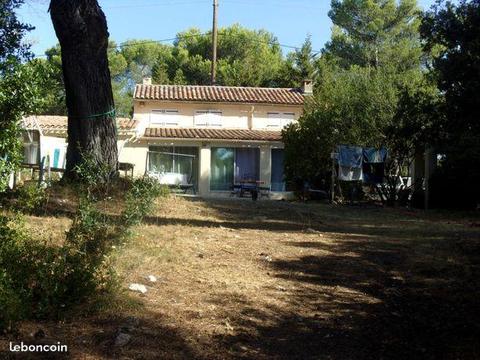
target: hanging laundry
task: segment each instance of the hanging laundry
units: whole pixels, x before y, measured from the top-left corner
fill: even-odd
[[[338,179],[344,181],[361,181],[363,178],[363,169],[361,168],[356,168],[341,166],[339,166],[339,168]]]
[[[348,181],[361,181],[363,178],[363,170],[362,166],[363,162],[363,150],[361,147],[340,145],[338,148],[338,157],[339,171],[338,176],[339,180]]]
[[[384,182],[385,164],[388,154],[387,150],[383,148],[379,149],[371,148],[365,148],[363,152],[363,172],[364,182],[368,184],[380,184]]]
[[[388,154],[387,150],[383,148],[379,149],[371,148],[366,148],[364,149],[363,150],[363,162],[366,163],[384,163],[386,160]]]

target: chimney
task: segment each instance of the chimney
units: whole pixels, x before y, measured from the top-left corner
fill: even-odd
[[[312,95],[313,93],[313,81],[309,79],[305,79],[303,82],[303,85],[302,90],[304,95]]]
[[[152,78],[150,77],[144,77],[143,80],[143,85],[152,85]]]

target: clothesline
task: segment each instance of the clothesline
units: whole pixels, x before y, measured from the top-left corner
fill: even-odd
[[[339,145],[337,149],[336,157],[334,157],[338,166],[338,179],[342,181],[363,181],[371,183],[379,183],[383,182],[384,169],[384,165],[388,155],[388,151],[384,148],[379,149],[371,148],[372,147],[366,148],[355,146]]]

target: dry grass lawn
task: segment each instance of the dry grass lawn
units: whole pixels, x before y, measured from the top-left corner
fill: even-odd
[[[40,327],[46,331],[48,341],[60,341],[69,345],[71,359],[231,359],[480,359],[480,268],[480,231],[478,215],[415,212],[371,207],[344,207],[327,205],[243,200],[199,200],[174,197],[161,200],[157,214],[149,218],[129,245],[119,250],[115,261],[122,288],[126,289],[130,283],[142,283],[149,287],[145,295],[125,291],[97,308],[97,312],[85,312],[60,323],[23,323],[15,339],[29,341],[29,334]],[[30,227],[40,232],[61,234],[71,221],[61,216],[57,218],[30,218]],[[132,339],[125,347],[112,347],[117,331],[134,317],[140,321],[131,331]],[[0,339],[0,358],[11,356],[3,349],[11,338]],[[151,284],[144,278],[154,274],[159,281]]]

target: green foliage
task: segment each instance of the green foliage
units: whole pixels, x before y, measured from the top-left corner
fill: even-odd
[[[124,243],[131,234],[131,227],[140,224],[144,217],[153,211],[156,197],[166,195],[165,189],[152,179],[138,179],[129,184],[125,196],[125,208],[118,220],[113,219],[99,210],[99,204],[93,196],[82,196],[79,201],[79,206],[71,227],[66,233],[65,242],[59,246],[54,246],[26,233],[21,216],[10,218],[0,215],[0,329],[11,329],[15,322],[24,319],[58,319],[75,306],[82,303],[100,292],[110,291],[116,287],[116,274],[112,266],[112,259],[116,248]],[[92,187],[92,192],[98,190]]]
[[[361,0],[332,0],[329,16],[334,24],[331,41],[326,46],[324,53],[343,67],[347,68],[352,65],[380,67],[387,65],[404,70],[418,67],[418,59],[423,55],[419,39],[418,27],[420,23],[420,13],[416,0],[375,0],[371,1]]]
[[[81,182],[86,185],[88,194],[89,196],[93,190],[102,188],[100,186],[104,184],[105,180],[109,178],[109,175],[112,171],[108,164],[102,163],[98,163],[91,154],[87,153],[82,153],[82,162],[74,168],[75,173]]]
[[[28,318],[58,318],[65,310],[78,303],[106,285],[97,281],[99,274],[106,272],[105,265],[105,254],[84,244],[88,241],[81,243],[70,241],[72,236],[67,236],[67,242],[62,246],[58,247],[50,246],[37,239],[32,239],[23,228],[23,220],[19,218],[8,218],[0,216],[0,304],[0,328],[10,328],[16,320]],[[75,224],[69,234],[76,231]]]
[[[40,77],[42,94],[45,104],[37,109],[37,114],[54,115],[67,115],[67,111],[65,99],[65,90],[63,76],[61,54],[61,47],[57,44],[56,46],[49,49],[45,52],[46,59],[36,59],[31,62],[31,66],[35,66]],[[117,116],[127,117],[131,116],[132,110],[132,94],[131,90],[128,86],[128,80],[125,76],[128,66],[126,59],[118,49],[117,44],[113,41],[109,41],[108,55],[109,65],[112,81],[112,87],[116,109]]]
[[[450,207],[464,207],[475,208],[480,201],[480,191],[478,185],[480,181],[480,123],[478,117],[478,96],[480,89],[480,0],[467,1],[463,0],[457,3],[441,1],[426,13],[421,27],[421,31],[427,51],[434,50],[435,55],[431,64],[432,68],[431,74],[445,97],[445,106],[439,109],[444,114],[439,118],[435,126],[441,130],[433,144],[438,152],[444,155],[441,165],[432,181],[432,197],[437,206]]]
[[[334,68],[324,72],[320,78],[320,85],[316,94],[307,108],[305,113],[298,123],[290,126],[283,132],[286,154],[285,165],[286,176],[291,181],[300,178],[314,184],[328,181],[331,165],[330,154],[341,144],[354,144],[362,146],[382,146],[387,145],[386,131],[387,127],[393,124],[396,110],[398,91],[395,85],[383,71],[354,66],[349,70]]]
[[[7,70],[11,64],[30,56],[29,46],[22,41],[27,32],[33,30],[33,27],[18,20],[15,10],[19,8],[24,2],[24,0],[4,0],[0,2],[0,73]]]
[[[106,217],[96,207],[94,202],[86,197],[80,198],[78,210],[71,228],[67,233],[67,242],[71,244],[76,248],[86,255],[93,256],[101,254],[104,249],[104,245],[102,245],[109,232]]]
[[[435,88],[425,77],[422,67],[428,56],[423,54],[418,29],[420,21],[416,0],[403,0],[397,3],[393,0],[379,1],[333,0],[329,15],[334,23],[334,28],[331,41],[325,47],[321,59],[316,62],[317,71],[315,95],[299,122],[284,130],[286,154],[286,176],[292,182],[307,181],[315,186],[325,188],[330,182],[332,162],[329,155],[341,144],[377,147],[386,147],[389,151],[389,161],[386,167],[389,183],[386,191],[390,200],[397,198],[396,182],[403,170],[407,168],[416,149],[424,145],[434,129],[433,123],[438,113],[435,109],[441,98]]]
[[[11,329],[12,323],[22,318],[26,310],[22,300],[22,294],[14,289],[15,280],[14,275],[10,270],[11,265],[14,265],[18,259],[17,251],[18,243],[24,241],[26,237],[24,232],[19,229],[18,222],[0,214],[0,329]]]
[[[12,171],[14,171],[22,160],[20,137],[20,123],[22,115],[34,112],[36,108],[42,104],[41,94],[39,85],[40,83],[38,74],[32,67],[21,64],[15,61],[8,61],[10,62],[0,78],[0,186],[0,192],[4,191],[7,185],[8,179]]]
[[[35,106],[38,99],[37,75],[29,68],[22,65],[21,61],[30,57],[29,47],[22,40],[26,33],[34,28],[19,21],[15,11],[25,2],[21,0],[5,0],[0,3],[0,193],[5,190],[11,172],[15,170],[21,160],[18,123],[22,115],[31,111]]]
[[[17,194],[17,206],[19,210],[25,213],[38,214],[44,207],[47,202],[48,198],[47,193],[44,187],[39,186],[35,183],[28,183],[18,189]]]
[[[280,70],[279,85],[283,87],[300,87],[303,85],[303,81],[307,79],[316,80],[316,72],[318,64],[313,58],[318,54],[313,54],[311,36],[308,36],[301,48],[288,54]]]
[[[218,77],[217,81],[218,85],[239,86],[274,86],[278,84],[280,71],[284,61],[280,47],[276,38],[270,33],[264,30],[255,31],[244,28],[239,25],[219,29],[218,36]],[[199,29],[193,28],[177,34],[178,39],[173,46],[163,46],[151,69],[153,77],[155,83],[183,83],[204,85],[210,83],[211,53],[212,46],[210,33],[203,34]],[[128,48],[124,51],[132,52],[132,48]],[[147,65],[141,68],[148,71]],[[139,45],[139,47],[146,47],[146,45]]]
[[[116,110],[119,116],[131,116],[133,106],[132,99],[134,85],[142,82],[143,77],[151,77],[156,84],[191,84],[206,85],[210,84],[212,38],[210,33],[203,33],[198,29],[192,28],[177,34],[177,39],[172,45],[159,43],[152,40],[129,40],[119,45],[110,40],[108,55]],[[302,48],[284,57],[277,39],[274,35],[264,30],[250,30],[239,25],[235,25],[219,29],[217,79],[218,85],[241,86],[300,86],[305,77],[313,77],[315,67],[310,38],[307,38]],[[61,65],[60,48],[57,46],[47,51],[47,61],[42,61],[44,88],[48,94],[44,94],[48,105],[40,111],[46,113],[66,114]]]
[[[131,188],[127,192],[125,196],[125,208],[122,214],[122,224],[127,227],[138,225],[142,222],[145,216],[146,216],[154,210],[155,200],[156,198],[161,196],[163,197],[168,196],[168,188],[159,184],[156,180],[147,177],[139,179],[132,180]]]

